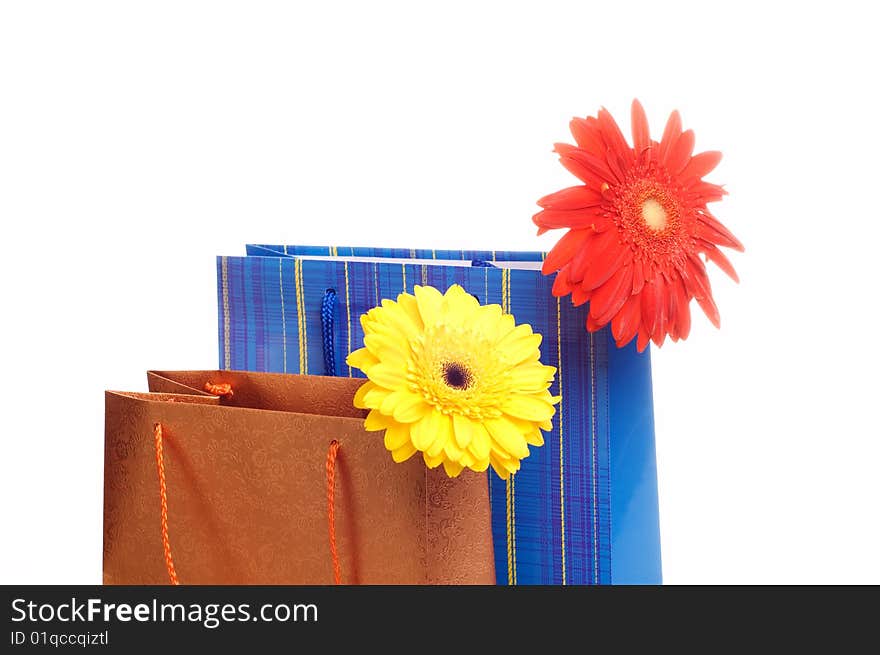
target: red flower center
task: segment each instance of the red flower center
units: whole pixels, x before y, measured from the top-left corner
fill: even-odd
[[[682,248],[686,246],[687,240],[681,229],[684,216],[682,205],[674,188],[652,177],[638,177],[632,181],[626,182],[616,189],[612,203],[619,221],[618,226],[625,241],[633,245],[637,253],[643,253],[647,258],[655,260],[680,253]]]
[[[668,216],[662,204],[650,196],[642,203],[642,217],[646,225],[651,229],[655,231],[660,231],[666,228]]]

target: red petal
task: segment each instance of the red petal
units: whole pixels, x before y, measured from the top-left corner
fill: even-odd
[[[594,217],[595,222],[591,228],[596,232],[604,232],[615,226],[614,220],[604,213],[600,214],[597,213]]]
[[[636,153],[636,156],[638,164],[645,166],[657,158],[657,152],[660,145],[655,141],[651,141],[649,145],[641,151]]]
[[[619,348],[629,342],[636,334],[639,328],[641,319],[641,298],[637,295],[633,295],[628,298],[612,321],[612,333],[616,340]]]
[[[647,266],[640,260],[635,260],[633,263],[633,283],[632,294],[639,294],[644,286],[645,279],[644,266]]]
[[[554,146],[564,166],[583,181],[595,184],[598,181],[617,182],[616,178],[604,160],[583,149],[565,144],[558,143]]]
[[[696,299],[701,308],[716,328],[720,329],[720,315],[714,300],[711,295],[701,299]]]
[[[666,293],[668,306],[667,315],[667,330],[670,337],[673,342],[678,341],[679,337],[677,318],[679,313],[679,298],[675,287],[680,284],[677,280],[667,285]]]
[[[646,330],[641,326],[638,331],[637,348],[638,352],[643,352],[650,342],[650,338]]]
[[[580,250],[575,254],[571,261],[568,278],[571,284],[580,284],[592,259],[593,245],[600,236],[591,231],[590,237],[584,243]]]
[[[590,292],[583,289],[580,285],[573,287],[571,296],[571,300],[574,306],[580,306],[586,303],[590,298]]]
[[[631,295],[633,269],[632,266],[624,266],[617,271],[608,281],[592,292],[590,303],[590,313],[598,324],[605,325],[612,319]]]
[[[626,176],[626,172],[630,166],[620,155],[610,148],[606,151],[606,161],[610,169],[618,181],[623,181]]]
[[[665,339],[668,308],[668,303],[665,292],[665,285],[659,276],[647,281],[641,294],[642,302],[641,306],[642,318],[642,324],[658,346],[662,344],[664,337]]]
[[[595,332],[599,330],[604,326],[597,323],[592,317],[589,313],[586,320],[586,329],[590,332]]]
[[[721,186],[701,181],[694,178],[690,179],[693,183],[688,190],[692,199],[703,203],[719,201],[727,192]]]
[[[545,231],[549,229],[559,229],[563,228],[582,229],[592,229],[595,224],[601,219],[601,216],[597,216],[594,210],[551,210],[547,209],[536,213],[532,218],[534,223]]]
[[[737,274],[731,263],[721,251],[713,245],[707,243],[704,250],[708,259],[712,261],[733,280],[738,283],[739,279]]]
[[[557,271],[570,261],[574,255],[582,246],[591,233],[591,230],[570,230],[555,245],[548,254],[542,266],[542,273],[546,275]]]
[[[620,129],[610,112],[603,108],[598,113],[598,121],[601,132],[608,147],[621,157],[625,162],[630,163],[633,159],[632,151]]]
[[[602,201],[602,197],[599,192],[582,185],[562,189],[554,193],[545,196],[536,203],[544,209],[561,210],[569,210],[586,208],[600,205]]]
[[[571,293],[572,288],[568,280],[568,270],[570,265],[566,264],[556,275],[552,288],[552,295],[558,297],[563,297]]]
[[[720,317],[712,296],[711,287],[702,262],[696,256],[689,254],[683,269],[679,271],[687,290],[696,300],[706,315],[716,328],[720,328]]]
[[[713,170],[721,160],[723,154],[717,151],[708,151],[694,155],[679,175],[684,180],[692,178],[701,178]]]
[[[609,279],[622,266],[632,261],[632,250],[626,245],[619,243],[619,233],[613,229],[600,234],[595,240],[591,241],[590,256],[588,267],[581,284],[588,289],[595,289]]]
[[[689,161],[692,154],[695,142],[694,132],[691,130],[687,130],[677,139],[672,147],[667,152],[665,162],[666,168],[671,174],[675,175],[685,168]]]
[[[598,121],[593,117],[589,117],[585,119],[577,118],[573,118],[570,123],[570,130],[575,140],[581,148],[585,149],[594,153],[599,153],[604,152],[605,146],[602,137],[598,128]]]
[[[637,99],[632,102],[631,113],[631,121],[633,140],[633,144],[636,154],[640,154],[644,150],[650,146],[650,141],[649,128],[644,109]]]
[[[641,301],[641,314],[642,324],[650,336],[654,331],[657,320],[656,316],[657,312],[657,303],[658,299],[656,278],[651,280],[647,280],[640,295]]]
[[[708,212],[701,212],[696,214],[698,221],[695,230],[696,236],[712,243],[732,248],[741,252],[744,251],[744,247],[732,233]]]
[[[675,328],[678,338],[682,339],[686,339],[689,335],[691,325],[689,303],[689,298],[683,282],[679,279],[674,281],[671,287],[671,296],[675,298],[676,307],[675,324]]]
[[[658,150],[658,157],[660,161],[665,161],[666,155],[669,151],[674,143],[681,134],[681,119],[677,110],[672,112],[667,122]]]

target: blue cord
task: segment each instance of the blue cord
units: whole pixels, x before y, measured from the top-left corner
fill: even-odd
[[[321,308],[321,325],[323,352],[325,375],[330,376],[336,376],[336,368],[334,342],[334,311],[337,294],[335,289],[330,288],[325,291],[322,301]]]

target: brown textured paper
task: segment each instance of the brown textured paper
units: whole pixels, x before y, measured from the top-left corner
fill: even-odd
[[[419,456],[397,465],[383,446],[382,434],[363,430],[364,413],[351,405],[354,393],[363,381],[344,378],[221,371],[149,372],[150,394],[106,391],[104,522],[104,584],[168,584],[161,536],[159,487],[154,442],[154,424],[162,423],[167,485],[169,536],[177,573],[182,584],[332,584],[333,576],[328,534],[326,460],[331,440],[340,442],[336,474],[335,503],[337,541],[343,584],[491,584],[495,582],[487,477],[467,470],[452,480],[441,469],[428,470]],[[232,398],[218,398],[202,391],[206,382],[232,384]]]

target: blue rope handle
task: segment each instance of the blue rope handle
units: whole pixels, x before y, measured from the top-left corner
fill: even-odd
[[[324,364],[325,375],[330,376],[336,376],[335,348],[334,347],[334,312],[337,293],[335,289],[327,288],[324,294],[321,305],[321,326]]]

